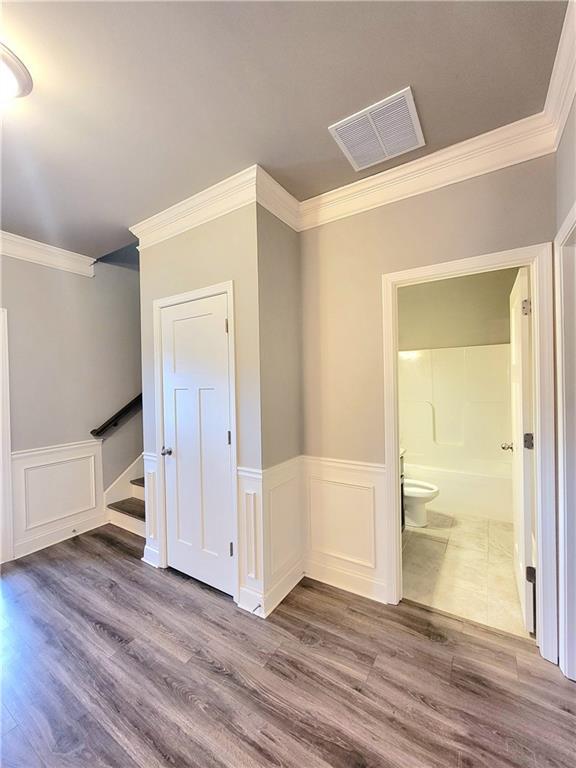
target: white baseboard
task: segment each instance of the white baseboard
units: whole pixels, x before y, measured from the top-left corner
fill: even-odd
[[[305,575],[304,571],[303,562],[298,562],[264,595],[263,606],[263,617],[270,615],[274,610],[294,588],[302,579]]]
[[[305,568],[306,576],[334,587],[383,603],[391,603],[389,589],[385,581],[332,566],[308,560]]]
[[[158,550],[146,544],[143,556],[142,561],[151,566],[158,568],[162,567],[160,563],[160,556]]]
[[[106,507],[111,503],[133,496],[139,498],[137,494],[136,487],[132,485],[130,481],[144,475],[144,470],[143,455],[141,454],[104,490],[104,504]]]
[[[12,452],[13,514],[14,557],[20,557],[106,523],[107,517],[103,502],[101,440],[89,440],[76,443],[56,445],[25,451]]]

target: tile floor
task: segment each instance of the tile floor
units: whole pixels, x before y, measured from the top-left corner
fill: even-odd
[[[522,636],[527,636],[522,623],[519,600],[513,570],[513,528],[511,523],[461,516],[456,517],[429,510],[429,522],[426,528],[406,527],[403,536],[403,589],[405,598],[501,630]]]

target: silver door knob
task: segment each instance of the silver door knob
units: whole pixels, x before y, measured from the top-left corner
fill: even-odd
[[[172,454],[172,449],[163,447],[161,451],[161,455],[164,456],[171,456]]]
[[[501,445],[501,449],[505,451],[512,451],[514,450],[513,445],[513,443],[502,443]]]

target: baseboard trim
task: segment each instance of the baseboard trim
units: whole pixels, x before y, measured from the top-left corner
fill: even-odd
[[[160,556],[159,551],[150,547],[151,546],[146,545],[144,551],[143,557],[140,559],[145,563],[156,568],[160,568]]]
[[[309,559],[305,568],[305,575],[311,578],[351,593],[385,604],[389,604],[394,602],[391,598],[388,585],[382,580],[352,572],[348,570],[325,565]]]
[[[264,595],[263,602],[263,616],[267,618],[275,609],[305,576],[303,564],[300,560]]]
[[[261,618],[264,618],[263,598],[262,594],[243,586],[244,587],[240,587],[237,604],[239,608]]]
[[[46,534],[18,542],[15,546],[15,559],[28,555],[40,550],[94,529],[105,525],[108,521],[108,517],[106,513],[100,513],[77,523],[73,523]]]

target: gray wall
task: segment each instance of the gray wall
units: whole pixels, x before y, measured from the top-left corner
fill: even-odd
[[[238,465],[254,468],[261,468],[261,427],[258,299],[256,204],[252,204],[157,244],[141,250],[142,363],[144,406],[144,445],[146,451],[156,451],[154,401],[153,300],[178,294],[230,280],[234,280],[238,452]]]
[[[260,360],[262,427],[262,467],[267,468],[299,455],[302,451],[301,347],[301,282],[299,237],[297,233],[259,205],[257,211],[258,241],[258,284],[260,316]]]
[[[557,219],[557,229],[561,226],[568,213],[576,201],[576,99],[573,103],[556,155],[556,197]]]
[[[303,346],[304,452],[311,455],[371,462],[384,462],[384,435],[381,277],[383,273],[504,250],[552,240],[555,230],[555,157],[549,156],[521,164],[306,231],[301,234],[303,298]]]
[[[94,279],[2,256],[2,303],[8,309],[12,450],[24,450],[91,439],[89,432],[140,392],[139,276],[137,271],[108,264],[96,264]],[[142,451],[142,418],[138,413],[108,437],[103,443],[104,486],[109,485]]]
[[[510,343],[509,298],[518,270],[511,269],[478,274],[403,287],[398,290],[398,330],[400,350],[412,350]]]

